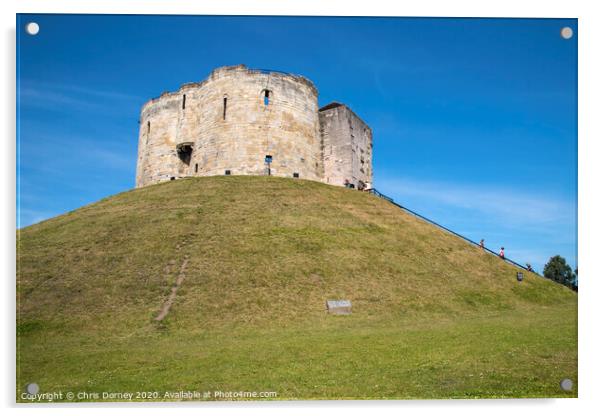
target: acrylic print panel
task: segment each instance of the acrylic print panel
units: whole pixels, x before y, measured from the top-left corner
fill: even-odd
[[[258,400],[514,398],[577,397],[576,97],[578,28],[576,19],[484,19],[86,15],[23,15],[17,15],[17,164],[18,168],[17,289],[17,401],[22,403]]]

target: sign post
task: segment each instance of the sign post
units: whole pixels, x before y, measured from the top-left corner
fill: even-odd
[[[351,300],[327,300],[326,303],[328,313],[332,314],[341,315],[347,315],[351,314]]]

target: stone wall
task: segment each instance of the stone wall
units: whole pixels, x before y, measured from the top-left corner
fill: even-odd
[[[244,65],[216,68],[204,82],[183,84],[178,91],[164,94],[147,102],[141,110],[136,183],[138,187],[188,176],[239,175],[264,175],[268,173],[267,156],[271,156],[270,175],[316,180],[342,186],[346,178],[356,186],[363,182],[372,182],[372,133],[368,126],[345,105],[334,103],[318,110],[318,93],[314,85],[304,77],[278,72],[247,69]]]
[[[144,108],[140,121],[140,126],[138,148],[138,157],[136,179],[136,186],[139,187],[169,179],[176,174],[179,163],[175,150],[178,128],[178,108],[179,100],[177,96],[171,95],[164,95],[152,105]]]
[[[319,130],[317,91],[313,84],[305,78],[288,74],[250,70],[243,66],[217,68],[204,82],[183,85],[176,93],[167,93],[143,105],[140,121],[139,154],[136,183],[138,187],[179,177],[221,175],[228,171],[233,175],[266,175],[265,159],[267,155],[273,156],[270,170],[272,175],[321,180],[323,175],[322,157]],[[184,145],[192,149],[189,161],[177,152]]]
[[[335,185],[344,185],[346,181],[358,188],[369,186],[372,182],[372,131],[354,112],[345,105],[338,103],[332,103],[321,108],[319,112],[320,124],[320,129],[323,145],[324,171],[323,182]]]

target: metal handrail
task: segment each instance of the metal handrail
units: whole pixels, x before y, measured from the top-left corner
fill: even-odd
[[[544,277],[536,272],[506,257],[501,257],[496,253],[490,249],[486,247],[481,247],[480,244],[426,217],[414,211],[395,202],[393,198],[389,197],[381,192],[374,188],[367,190],[376,196],[386,200],[401,209],[421,219],[446,231],[488,252],[511,264],[524,270],[535,274],[541,277]]]

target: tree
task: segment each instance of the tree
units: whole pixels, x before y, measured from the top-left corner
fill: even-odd
[[[550,279],[567,286],[572,287],[574,281],[576,277],[571,268],[563,257],[557,255],[552,257],[544,267],[543,273],[546,278]]]

